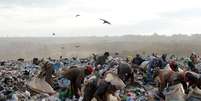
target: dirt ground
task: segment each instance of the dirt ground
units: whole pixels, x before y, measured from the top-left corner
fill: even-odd
[[[200,41],[201,35],[186,36],[182,35],[175,35],[170,37],[164,36],[152,35],[154,36],[134,36],[126,35],[128,36],[114,37],[106,37],[108,36],[102,37],[63,37],[65,38],[57,37],[35,38],[0,38],[0,59],[12,59],[23,58],[30,59],[34,57],[47,57],[52,56],[50,57],[58,58],[62,55],[64,57],[74,56],[85,57],[91,55],[92,53],[96,53],[99,54],[105,52],[103,51],[108,51],[112,53],[118,52],[121,54],[119,55],[127,56],[131,56],[136,54],[137,53],[146,54],[150,54],[153,52],[162,53],[175,54],[179,56],[189,56],[189,54],[193,51],[198,53],[199,55],[201,52],[201,39]]]

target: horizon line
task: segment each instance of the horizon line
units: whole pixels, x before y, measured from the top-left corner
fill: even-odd
[[[157,36],[166,37],[181,36],[185,36],[189,37],[194,36],[201,36],[201,33],[189,34],[184,34],[180,33],[178,34],[164,35],[156,33],[154,33],[149,35],[143,34],[144,35],[140,34],[132,34],[118,35],[106,35],[100,36],[92,35],[88,35],[82,36],[84,35],[76,36],[55,36],[57,35],[53,36],[7,36],[9,35],[5,36],[0,36],[0,38],[79,38],[84,37],[82,38],[93,37],[101,38],[106,37],[120,37],[133,36],[144,37]]]

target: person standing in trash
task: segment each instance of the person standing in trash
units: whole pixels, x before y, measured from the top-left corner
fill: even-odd
[[[158,68],[157,67],[161,68],[162,64],[161,60],[158,58],[153,58],[153,59],[149,61],[148,66],[147,70],[148,68],[147,73],[147,81],[146,79],[145,84],[150,83],[154,82],[153,81],[153,77],[154,69]]]
[[[112,85],[111,82],[104,81],[102,82],[98,85],[98,87],[95,92],[94,95],[94,96],[97,100],[98,101],[107,101],[107,94],[109,93],[113,94],[118,90],[115,85]]]
[[[64,76],[62,77],[69,79],[71,82],[71,86],[73,90],[72,90],[74,95],[75,95],[76,98],[79,98],[81,94],[80,95],[81,91],[81,84],[83,83],[84,79],[87,75],[90,75],[93,71],[93,67],[91,66],[87,66],[83,68],[77,67],[78,66],[74,66],[70,67],[70,69],[66,70],[62,73],[60,73]]]
[[[190,57],[190,61],[188,61],[188,65],[190,70],[195,72],[198,73],[198,71],[195,67],[195,63],[196,65],[198,61],[197,56],[195,53],[192,53]]]
[[[140,55],[141,54],[136,54],[136,57],[134,59],[133,57],[132,64],[134,64],[139,66],[144,60]]]
[[[157,57],[157,53],[152,53],[151,57],[150,55],[149,58],[148,60],[151,60]]]
[[[106,62],[106,61],[110,55],[109,52],[105,52],[104,55],[101,56],[97,58],[95,65],[97,67],[98,65],[102,65],[101,66],[105,64]]]
[[[133,58],[132,63],[132,67],[134,72],[137,72],[137,70],[140,64],[144,61],[146,61],[139,55],[141,54],[136,54],[136,57]]]
[[[107,101],[107,97],[106,97],[107,95],[105,94],[110,93],[114,94],[116,90],[119,90],[115,87],[117,86],[112,85],[111,82],[107,82],[106,80],[102,79],[98,79],[100,78],[96,79],[95,79],[87,84],[84,90],[84,96],[83,101],[91,101],[93,97],[95,97],[97,101]]]
[[[120,63],[118,67],[117,66],[118,75],[121,80],[125,82],[128,82],[129,79],[131,79],[131,83],[135,82],[134,81],[134,79],[132,69],[130,65],[131,64],[125,63]]]
[[[200,90],[201,88],[201,74],[200,74],[193,72],[188,71],[188,72],[185,73],[185,77],[184,77],[187,83],[188,82],[189,83],[188,88],[191,87],[193,88],[198,87]]]
[[[52,86],[53,84],[52,73],[53,75],[54,71],[52,67],[52,64],[48,62],[45,62],[43,66],[41,67],[41,71],[38,76],[40,78],[41,78],[45,77],[45,81]]]
[[[164,69],[165,67],[168,63],[166,57],[167,59],[167,54],[162,54],[161,58],[161,62],[162,64],[161,69]]]

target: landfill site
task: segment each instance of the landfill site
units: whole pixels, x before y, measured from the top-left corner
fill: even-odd
[[[0,101],[201,101],[201,7],[201,0],[0,0]]]
[[[161,48],[157,48],[160,50],[154,50],[149,53],[144,49],[147,53],[143,52],[140,50],[131,51],[127,50],[126,52],[120,50],[127,49],[131,49],[126,47],[126,45],[122,46],[113,46],[112,42],[122,44],[134,43],[132,45],[138,46],[138,44],[142,44],[142,42],[137,43],[129,39],[125,39],[125,37],[119,38],[115,41],[113,37],[99,38],[93,39],[99,41],[95,46],[99,47],[101,40],[107,40],[108,46],[103,46],[98,52],[90,51],[96,49],[92,44],[89,50],[88,48],[89,53],[82,54],[82,50],[86,49],[84,44],[86,44],[85,40],[90,40],[91,37],[77,40],[71,39],[75,41],[67,40],[72,45],[65,45],[64,38],[49,38],[49,40],[53,40],[49,44],[45,44],[47,49],[38,51],[38,57],[36,53],[21,55],[22,51],[25,53],[25,49],[17,49],[15,57],[9,57],[12,59],[7,59],[3,57],[0,63],[0,101],[201,101],[201,63],[199,55],[199,51],[193,51],[193,47],[190,53],[189,51],[177,54],[182,49],[182,45],[181,45],[171,52],[165,51]],[[7,40],[1,39],[2,43],[6,41],[7,44],[11,46],[14,41],[16,46],[22,44],[25,40],[32,46],[37,43],[39,45],[34,48],[39,49],[44,46],[39,40],[46,40],[34,38],[34,41],[21,38],[11,39]],[[58,48],[57,55],[51,52],[53,42],[58,44],[54,44]],[[190,41],[181,40],[188,45],[193,39],[195,42],[196,37],[190,37],[186,36]],[[156,42],[160,42],[160,39],[164,36],[152,36]],[[74,50],[64,50],[70,48],[68,47],[75,47]],[[119,48],[115,50],[110,49],[111,46]],[[166,47],[174,47],[174,44],[171,44]],[[162,41],[161,44],[165,44],[168,42]],[[46,56],[41,54],[46,52],[47,50]],[[26,51],[29,51],[28,46],[24,46],[28,49]],[[71,55],[66,54],[71,52]],[[176,43],[173,40],[172,43]],[[64,48],[61,48],[62,44]]]

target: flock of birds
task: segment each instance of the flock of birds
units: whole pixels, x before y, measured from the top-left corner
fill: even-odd
[[[105,24],[111,25],[112,24],[108,21],[104,19],[98,19],[104,22],[102,23]],[[75,16],[75,17],[79,17],[81,15],[78,14],[76,15]]]
[[[99,20],[103,21],[103,24],[106,24],[111,25],[111,24],[108,20],[102,19],[100,18]],[[80,14],[76,14],[75,17],[77,17],[82,16]],[[57,34],[53,33],[51,34],[54,36]]]

